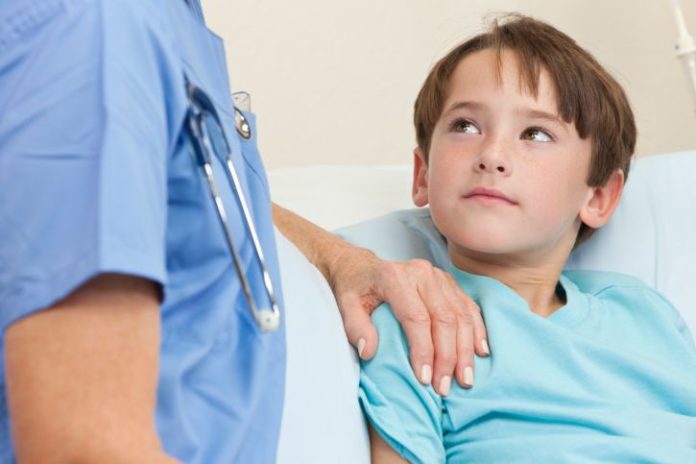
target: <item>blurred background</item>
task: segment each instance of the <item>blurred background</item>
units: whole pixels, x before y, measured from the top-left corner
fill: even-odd
[[[637,151],[638,156],[696,148],[696,105],[691,99],[684,69],[673,51],[678,32],[669,0],[517,0],[355,0],[347,1],[299,0],[284,2],[276,0],[237,1],[233,0],[202,0],[208,26],[225,40],[227,59],[233,89],[251,92],[253,110],[258,114],[259,144],[267,168],[280,168],[313,164],[410,164],[415,140],[411,122],[413,101],[424,78],[435,61],[457,43],[485,29],[485,19],[497,13],[515,11],[545,20],[577,40],[579,44],[589,50],[622,83],[633,105],[639,132]],[[692,35],[696,34],[696,0],[681,0],[684,15]]]

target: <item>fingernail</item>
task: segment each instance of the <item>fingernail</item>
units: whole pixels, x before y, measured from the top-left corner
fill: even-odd
[[[430,384],[432,380],[432,370],[430,366],[426,364],[422,366],[421,371],[421,382],[426,385]]]
[[[362,354],[366,345],[366,342],[364,338],[360,338],[358,342],[358,353],[360,358],[362,358]]]
[[[490,355],[490,353],[489,346],[486,339],[481,340],[482,350],[486,355]]]
[[[473,386],[474,380],[473,371],[472,367],[468,366],[467,366],[464,371],[464,381],[467,385],[472,386]]]
[[[443,376],[440,382],[440,394],[443,396],[447,396],[449,393],[451,385],[451,377],[449,376]]]

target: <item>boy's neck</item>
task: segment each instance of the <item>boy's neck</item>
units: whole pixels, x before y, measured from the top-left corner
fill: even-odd
[[[498,260],[488,259],[477,255],[456,253],[450,248],[450,257],[454,266],[463,271],[496,279],[510,288],[527,302],[531,311],[543,317],[548,317],[565,304],[565,297],[560,295],[557,289],[560,275],[565,265],[567,255],[561,259],[551,259],[545,258],[539,265],[527,263],[515,263],[508,256]]]

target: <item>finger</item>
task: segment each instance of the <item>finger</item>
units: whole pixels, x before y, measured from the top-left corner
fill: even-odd
[[[422,384],[427,385],[432,383],[433,363],[433,348],[430,316],[414,283],[423,277],[418,277],[432,272],[432,265],[426,261],[418,260],[413,260],[405,265],[401,263],[396,266],[391,265],[391,278],[382,280],[382,284],[378,290],[380,294],[390,305],[394,314],[399,321],[406,336],[409,347],[409,357],[414,374]],[[408,268],[408,272],[403,272],[404,268]]]
[[[440,395],[445,396],[449,394],[452,378],[458,359],[458,329],[459,327],[457,310],[452,307],[445,298],[443,300],[434,304],[433,308],[432,323],[433,343],[435,351],[435,359],[433,371],[433,385],[435,389]]]
[[[487,331],[480,307],[472,301],[472,306],[470,306],[470,312],[472,316],[473,326],[473,335],[475,342],[475,346],[476,354],[482,357],[486,357],[490,355],[490,348]]]
[[[357,298],[353,300],[347,297],[341,305],[341,314],[346,334],[349,341],[356,349],[360,358],[366,360],[373,357],[377,347],[378,339],[378,335],[376,329],[372,323],[369,312],[364,309]]]
[[[439,285],[437,293],[433,290],[429,296],[435,316],[432,326],[435,352],[434,384],[438,393],[445,396],[449,393],[453,375],[461,386],[465,386],[465,374],[471,378],[473,371],[473,362],[474,342],[473,338],[472,309],[477,307],[471,298],[463,292],[453,277],[445,272],[439,271],[434,281]]]
[[[448,274],[448,282],[444,285],[443,292],[447,294],[450,306],[456,309],[457,319],[456,348],[456,362],[455,377],[461,386],[468,388],[473,385],[474,371],[474,351],[483,354],[487,349],[487,343],[485,339],[478,338],[480,333],[486,334],[482,316],[478,306],[467,294],[462,291],[452,276]]]
[[[488,336],[481,310],[477,303],[470,297],[457,285],[455,280],[452,277],[452,282],[454,291],[450,298],[452,299],[452,304],[456,307],[461,308],[460,310],[470,315],[473,326],[473,341],[476,354],[482,357],[491,355],[488,340]]]
[[[470,313],[464,313],[459,319],[459,325],[457,335],[457,360],[456,375],[457,381],[463,388],[471,388],[474,383],[474,327],[473,318]]]
[[[414,373],[422,384],[427,385],[432,382],[433,368],[433,348],[430,317],[427,310],[423,305],[419,295],[415,292],[411,292],[412,297],[408,299],[408,307],[403,299],[397,299],[391,302],[394,313],[399,320],[405,333],[409,347],[409,355],[412,368]]]

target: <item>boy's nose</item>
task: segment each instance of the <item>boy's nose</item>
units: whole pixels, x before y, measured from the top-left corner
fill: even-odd
[[[494,143],[482,148],[478,159],[475,164],[475,170],[478,172],[483,172],[502,175],[510,175],[511,171],[511,166],[508,157],[504,154],[506,149],[498,144]]]
[[[487,171],[491,170],[492,171],[494,170],[500,173],[506,173],[507,169],[507,167],[502,163],[488,163],[480,162],[478,165],[478,170],[483,171]],[[490,168],[488,167],[491,166]]]

